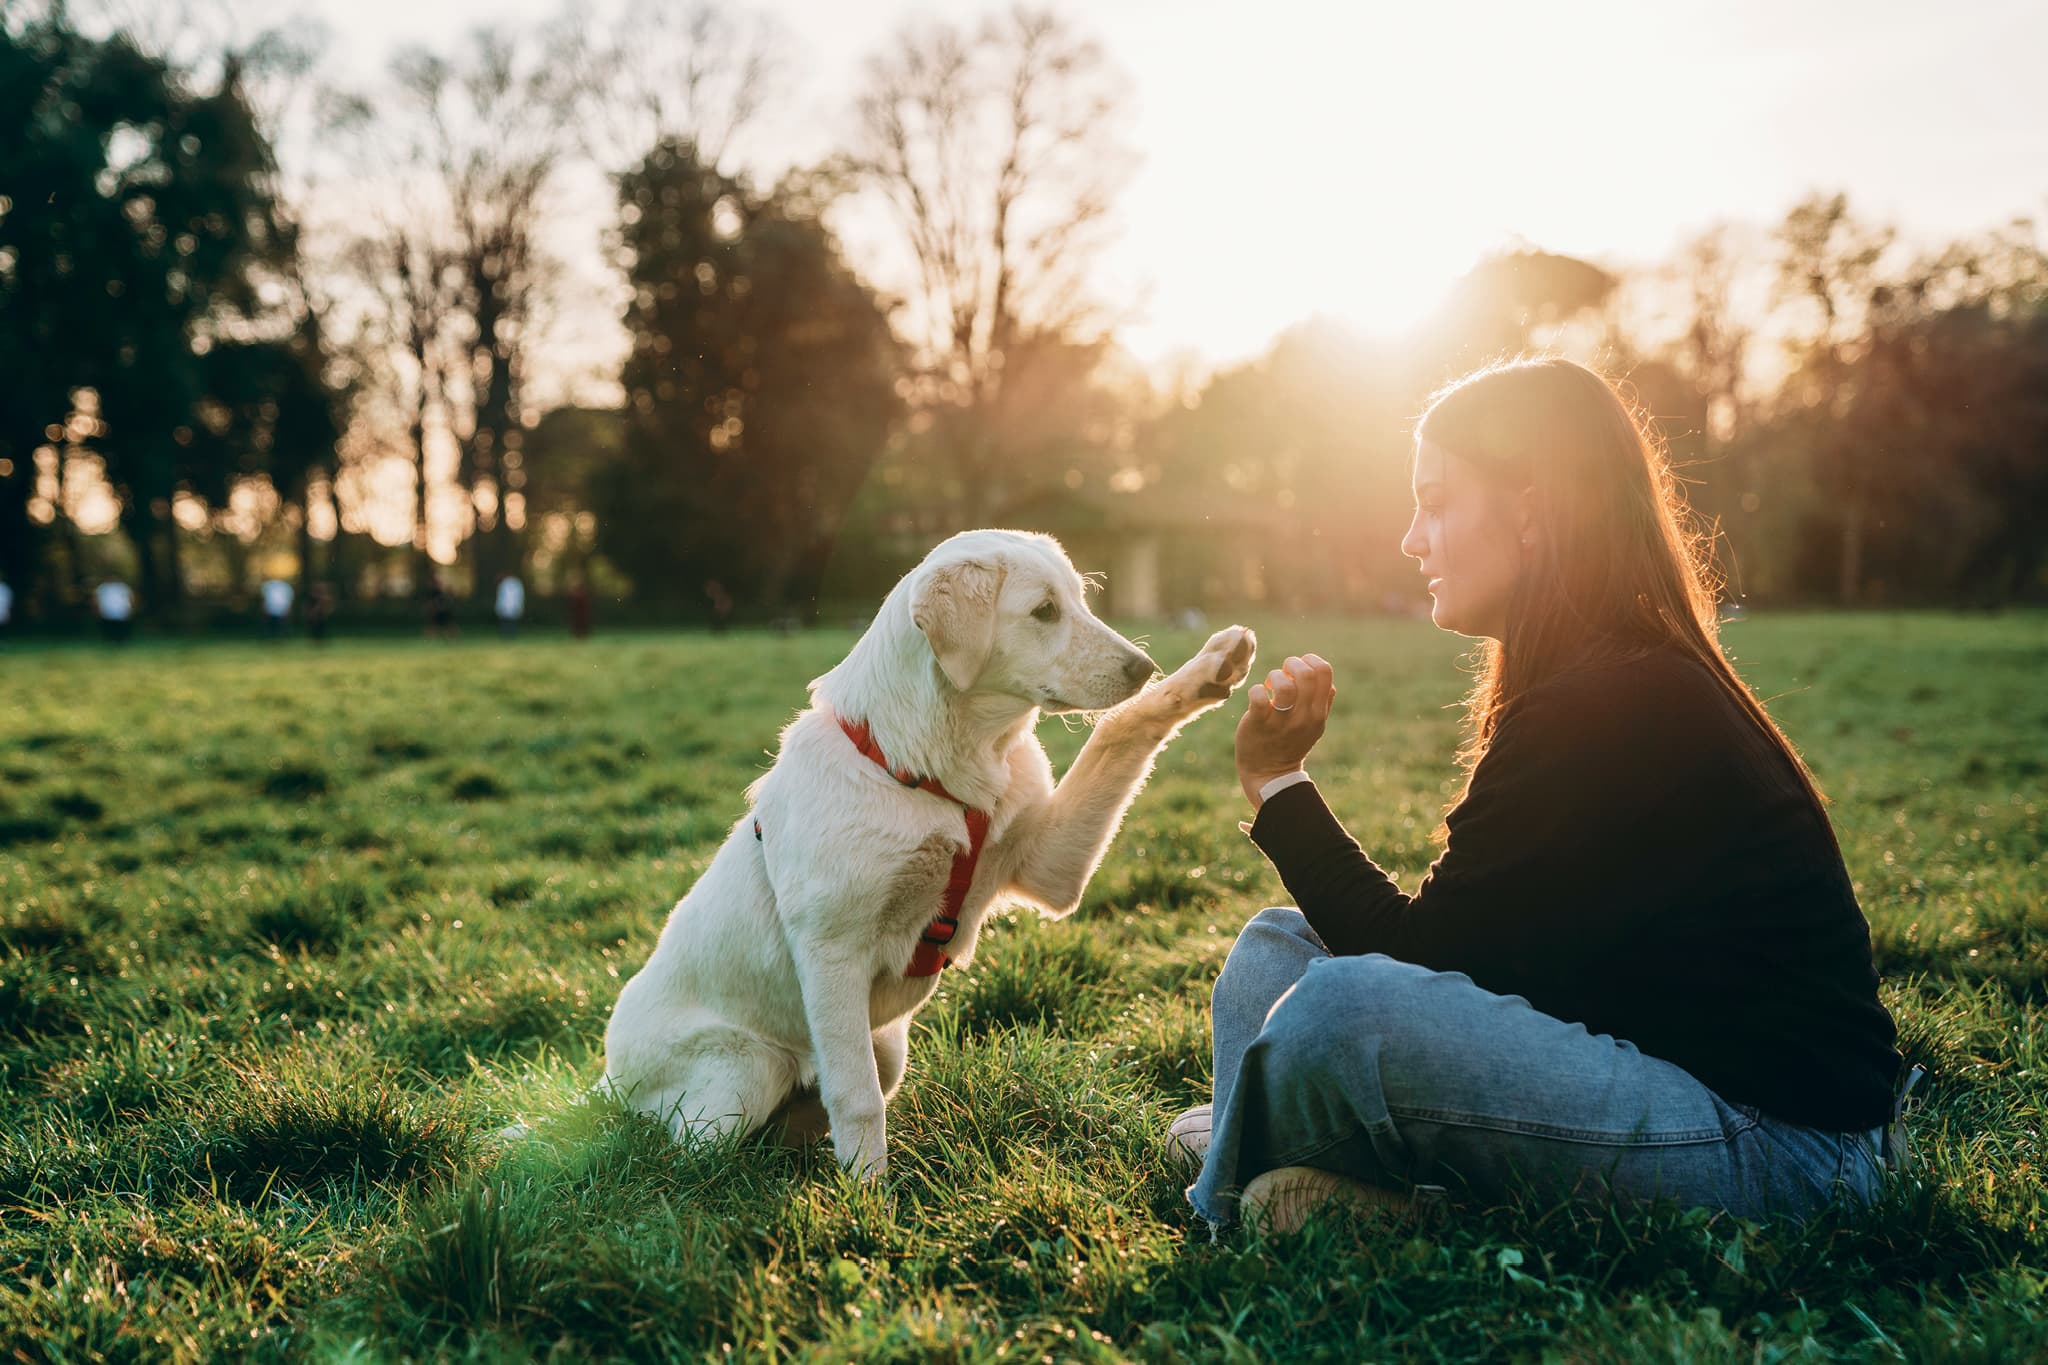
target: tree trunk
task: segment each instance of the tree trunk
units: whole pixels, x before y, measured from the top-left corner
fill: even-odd
[[[142,611],[153,612],[162,602],[156,553],[156,518],[148,495],[128,490],[123,497],[120,521],[136,551],[138,570],[137,594]]]
[[[471,598],[482,601],[494,589],[496,577],[507,569],[508,550],[503,469],[504,437],[514,424],[511,368],[498,334],[508,312],[499,288],[497,275],[479,259],[472,262],[470,285],[474,297],[477,333],[471,354],[472,377],[480,365],[487,368],[487,377],[475,402],[471,437],[465,448],[464,472],[466,489],[474,506],[475,493],[486,479],[491,483],[497,501],[489,526],[480,526],[472,541],[473,563]]]
[[[1854,604],[1860,599],[1865,513],[1860,490],[1851,489],[1844,503],[1840,552],[1839,599],[1845,605]]]
[[[249,588],[248,566],[249,556],[248,550],[239,537],[228,532],[216,522],[216,532],[221,544],[226,566],[230,594],[237,597]]]
[[[297,593],[301,602],[309,602],[316,577],[313,565],[313,540],[310,528],[311,499],[310,494],[312,480],[309,471],[300,475],[296,492],[295,502],[300,512],[297,540],[299,568]]]
[[[23,610],[37,597],[41,576],[41,530],[28,515],[28,503],[35,486],[36,473],[33,458],[11,460],[11,472],[0,477],[0,579],[14,589],[17,613]],[[27,450],[27,446],[17,442],[10,448]]]
[[[54,604],[64,605],[89,598],[93,585],[86,581],[79,533],[75,525],[60,512],[51,525],[51,539],[61,556],[61,565],[57,563],[53,554],[50,589]]]
[[[165,593],[164,606],[182,609],[185,599],[183,580],[183,559],[179,528],[174,515],[167,515],[157,520],[157,528],[162,539],[164,558],[164,570],[162,586]]]
[[[409,433],[414,469],[414,495],[415,507],[412,564],[415,595],[423,597],[429,593],[433,570],[429,544],[427,455],[424,442],[427,405],[425,357],[416,346],[414,358],[421,370],[420,391],[410,425]]]

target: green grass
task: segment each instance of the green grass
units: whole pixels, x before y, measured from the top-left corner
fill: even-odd
[[[1729,627],[1729,644],[1828,787],[1908,1055],[1934,1070],[1917,1135],[1923,1167],[1873,1211],[1842,1211],[1798,1232],[1668,1208],[1629,1216],[1520,1203],[1399,1230],[1333,1217],[1293,1241],[1206,1236],[1161,1155],[1170,1116],[1207,1095],[1207,990],[1239,924],[1284,893],[1238,828],[1227,713],[1199,721],[1167,755],[1073,921],[1004,921],[917,1021],[909,1077],[890,1111],[891,1188],[854,1187],[821,1150],[677,1151],[646,1123],[575,1103],[597,1074],[603,1024],[620,985],[644,960],[667,908],[704,867],[810,679],[844,652],[847,634],[490,643],[11,649],[0,674],[0,1358],[72,1360],[228,1357],[1034,1360],[2013,1360],[2048,1357],[2048,1239],[2041,1131],[2048,1104],[2048,878],[2042,867],[2048,764],[2048,618],[1764,617]],[[1317,775],[1364,844],[1405,879],[1420,873],[1454,772],[1458,643],[1416,623],[1258,622],[1268,658],[1314,647],[1338,664],[1343,692]],[[516,1116],[540,1121],[541,1141],[510,1151],[489,1136]],[[1084,735],[1053,721],[1040,732],[1062,767]],[[1196,637],[1160,632],[1154,654],[1182,658]]]

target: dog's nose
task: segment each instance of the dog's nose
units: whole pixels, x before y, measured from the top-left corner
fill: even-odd
[[[1128,681],[1134,686],[1141,685],[1159,670],[1155,662],[1141,651],[1127,661],[1124,670]]]

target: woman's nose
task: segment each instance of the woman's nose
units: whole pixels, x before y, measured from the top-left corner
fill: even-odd
[[[1403,554],[1421,561],[1426,556],[1428,549],[1427,538],[1421,533],[1421,519],[1419,515],[1413,518],[1403,537],[1400,547]]]

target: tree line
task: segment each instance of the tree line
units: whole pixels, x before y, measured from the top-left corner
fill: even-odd
[[[505,572],[552,590],[579,577],[678,616],[723,597],[751,611],[803,613],[872,591],[940,535],[970,524],[1025,524],[1107,543],[1140,527],[1163,543],[1167,602],[1209,606],[1256,594],[1308,609],[1402,607],[1415,579],[1396,549],[1407,506],[1407,426],[1435,385],[1503,353],[1559,349],[1621,374],[1666,436],[1696,508],[1715,525],[1731,591],[1760,601],[2013,602],[2048,590],[2048,254],[2029,220],[1933,249],[1915,248],[1835,194],[1813,194],[1770,226],[1717,225],[1664,262],[1624,269],[1517,245],[1476,264],[1413,335],[1376,343],[1322,321],[1289,330],[1260,359],[1184,384],[1144,375],[1116,349],[1116,316],[1088,291],[1088,272],[1130,165],[1114,61],[1057,13],[1020,9],[978,26],[925,22],[870,59],[832,155],[759,184],[737,167],[782,74],[777,34],[715,7],[623,0],[573,23],[478,30],[450,51],[402,50],[374,83],[351,88],[320,75],[318,32],[233,5],[84,23],[81,5],[16,8],[0,19],[0,491],[0,570],[25,618],[73,613],[103,575],[133,580],[147,612],[236,597],[282,564],[351,598],[430,590],[440,579],[482,594]],[[574,324],[596,298],[621,324],[624,347],[580,397],[557,382]],[[890,268],[862,269],[834,229],[855,212]],[[597,201],[602,271],[562,243]],[[1257,561],[1257,575],[1226,571],[1223,542]]]

